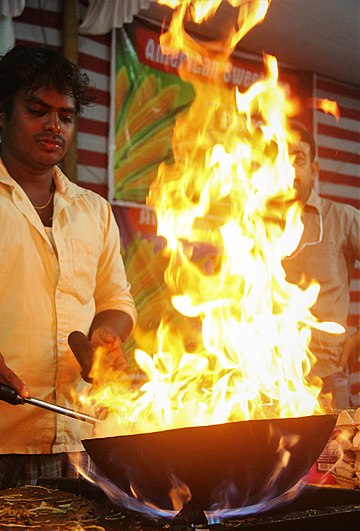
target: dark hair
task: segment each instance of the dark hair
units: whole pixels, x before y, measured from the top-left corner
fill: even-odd
[[[76,113],[80,114],[84,106],[94,102],[96,98],[95,88],[89,86],[89,77],[80,71],[78,67],[58,52],[48,47],[41,47],[18,45],[13,48],[0,59],[0,111],[8,115],[12,107],[14,94],[21,90],[36,90],[43,87],[54,88],[61,94],[74,96]]]
[[[293,133],[298,137],[298,141],[303,141],[310,145],[310,150],[311,162],[313,162],[316,156],[316,144],[314,136],[308,131],[304,125],[299,122],[294,120],[289,120],[289,130]]]

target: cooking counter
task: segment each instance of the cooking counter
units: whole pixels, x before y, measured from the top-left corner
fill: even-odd
[[[82,479],[77,480],[49,480],[36,487],[28,486],[0,491],[0,529],[38,529],[65,530],[75,529],[76,524],[80,530],[93,529],[109,531],[120,530],[138,530],[145,529],[162,530],[172,528],[177,530],[184,529],[205,528],[219,531],[234,527],[240,529],[263,530],[316,531],[331,526],[338,525],[345,529],[355,529],[360,519],[360,489],[343,489],[332,487],[305,486],[297,498],[288,504],[273,510],[244,517],[238,517],[225,520],[219,524],[201,524],[194,526],[190,520],[178,518],[170,520],[160,519],[150,519],[140,514],[128,511],[111,503],[102,491]],[[192,509],[188,514],[194,514]]]

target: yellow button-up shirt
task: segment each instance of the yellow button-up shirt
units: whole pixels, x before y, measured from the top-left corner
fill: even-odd
[[[318,196],[313,190],[301,214],[304,228],[301,240],[297,249],[292,255],[282,262],[287,275],[287,280],[296,284],[301,283],[306,286],[311,280],[315,280],[320,286],[318,298],[311,310],[315,317],[321,321],[332,321],[342,324],[346,330],[349,307],[349,289],[352,273],[356,259],[360,259],[360,212],[352,206],[332,201]],[[317,361],[314,367],[314,373],[322,377],[328,376],[339,370],[338,365],[344,342],[346,338],[346,333],[338,335],[313,330],[310,348],[316,357]]]
[[[120,251],[119,231],[109,203],[99,195],[71,183],[58,168],[54,168],[55,193],[52,235],[48,234],[29,199],[17,182],[11,178],[0,158],[0,350],[8,366],[26,382],[31,396],[66,407],[74,409],[74,397],[87,385],[80,376],[80,368],[67,343],[68,334],[75,329],[87,334],[95,314],[107,310],[121,310],[128,313],[135,324],[136,314]],[[0,453],[43,454],[84,450],[80,440],[92,435],[92,425],[27,404],[15,406],[0,401]]]

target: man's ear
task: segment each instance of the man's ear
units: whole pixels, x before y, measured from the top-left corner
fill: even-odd
[[[314,160],[311,164],[312,176],[312,180],[314,181],[319,171],[319,165],[318,161]]]

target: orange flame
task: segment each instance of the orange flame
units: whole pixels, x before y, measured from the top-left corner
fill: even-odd
[[[188,34],[184,30],[184,20],[190,19],[199,24],[214,16],[222,3],[222,0],[183,0],[180,2],[177,0],[158,0],[158,3],[165,5],[175,10],[171,22],[169,31],[162,35],[160,40],[163,50],[175,54],[182,51],[187,57],[195,59],[201,63],[204,57],[206,57],[212,52],[208,44],[205,48]],[[229,4],[238,9],[237,23],[232,25],[227,28],[227,34],[221,41],[221,46],[217,48],[217,55],[222,53],[228,57],[236,45],[255,25],[261,22],[264,18],[271,0],[228,0]]]
[[[340,118],[340,110],[338,105],[337,102],[325,98],[323,99],[313,99],[313,107],[321,110],[327,114],[330,114],[335,117],[338,122]]]
[[[139,433],[177,427],[204,425],[256,418],[294,417],[322,412],[318,400],[321,382],[307,379],[314,359],[308,348],[312,326],[321,326],[309,312],[317,297],[319,287],[315,284],[304,290],[286,281],[281,260],[296,250],[303,228],[293,189],[294,171],[288,152],[289,143],[294,140],[287,128],[288,119],[294,114],[294,106],[278,83],[278,69],[275,57],[265,55],[266,76],[244,93],[229,90],[221,81],[204,84],[192,77],[197,97],[190,109],[178,117],[173,139],[174,164],[162,164],[149,193],[148,203],[156,210],[159,234],[166,239],[169,264],[165,274],[165,281],[172,295],[173,316],[161,322],[157,334],[157,351],[150,354],[138,348],[134,357],[148,380],[139,388],[126,388],[118,375],[93,393],[91,400],[109,409],[110,414],[101,427],[101,434]],[[231,2],[240,9],[236,25],[225,45],[209,47],[191,38],[184,30],[184,18],[194,12],[194,20],[201,21],[208,15],[213,15],[219,2],[161,0],[176,9],[169,29],[161,38],[167,54],[184,53],[189,60],[200,61],[210,53],[221,65],[220,72],[226,70],[226,60],[237,41],[265,16],[269,2],[262,0]],[[180,74],[189,80],[190,72],[183,64]]]

